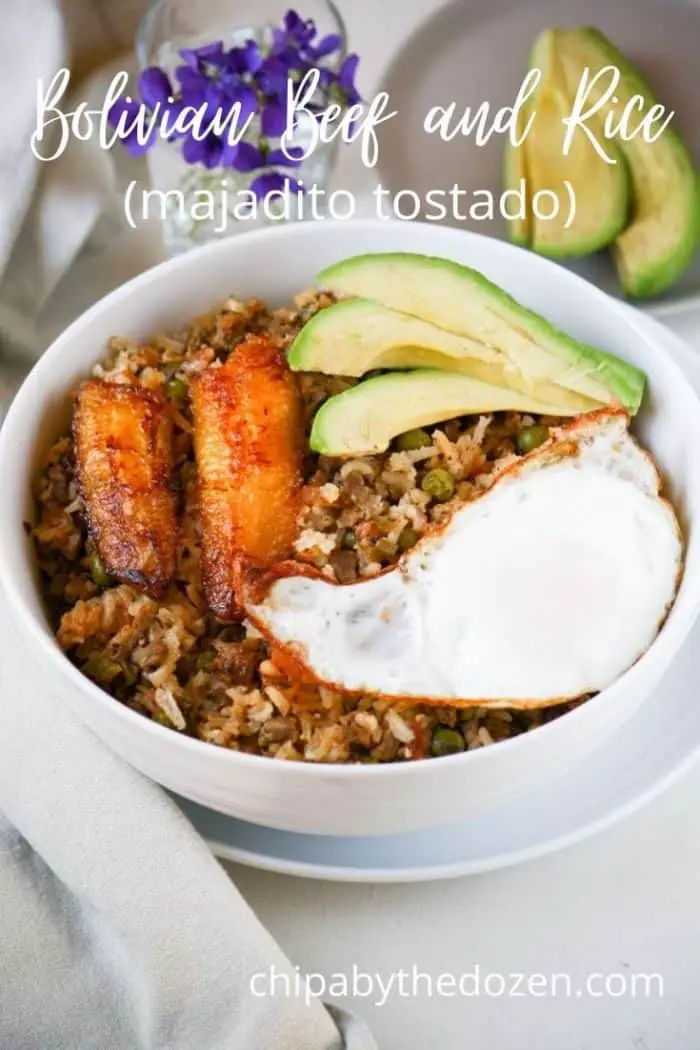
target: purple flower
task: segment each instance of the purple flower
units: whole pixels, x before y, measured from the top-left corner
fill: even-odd
[[[249,73],[255,74],[261,66],[263,61],[263,56],[257,43],[253,40],[248,40],[244,46],[244,58],[246,69]]]
[[[196,108],[204,107],[203,110],[204,114],[203,123],[212,121],[221,110],[225,111],[229,108],[226,104],[225,95],[220,85],[214,82],[208,81],[203,94],[200,99],[193,95],[192,102]]]
[[[242,77],[247,73],[255,74],[263,64],[263,56],[257,43],[253,40],[249,40],[241,47],[233,47],[226,55],[222,65],[224,75],[232,73]]]
[[[281,148],[269,150],[266,157],[266,163],[269,165],[293,167],[299,167],[303,161],[304,157],[304,150],[300,147],[287,148],[286,152]]]
[[[314,21],[310,19],[306,20],[302,19],[296,11],[289,9],[284,16],[284,25],[285,41],[290,44],[294,45],[299,49],[303,49],[307,47],[313,39],[317,31]]]
[[[190,164],[200,163],[209,169],[217,167],[220,163],[222,152],[222,142],[218,137],[211,135],[199,140],[188,134],[183,140],[182,147],[182,157]]]
[[[264,198],[268,194],[275,191],[283,191],[290,190],[294,192],[304,191],[301,183],[293,177],[281,172],[271,171],[262,174],[253,179],[250,185],[250,190],[260,199]]]
[[[235,102],[240,104],[240,126],[258,111],[258,100],[255,92],[250,86],[243,82],[224,87],[222,91],[222,97],[227,112]]]
[[[261,128],[263,136],[267,138],[278,138],[282,136],[286,130],[287,120],[286,106],[280,102],[274,102],[269,104],[262,110],[261,117]]]
[[[222,41],[217,41],[204,46],[193,49],[182,49],[178,52],[187,65],[195,71],[199,72],[203,72],[206,64],[216,65],[220,65],[225,57],[224,45]]]
[[[180,93],[183,101],[189,105],[193,104],[193,99],[203,99],[205,95],[207,88],[211,82],[205,75],[187,65],[181,65],[176,68],[174,74],[180,85]]]
[[[328,34],[316,42],[317,28],[313,20],[305,20],[295,11],[291,9],[285,13],[283,28],[273,30],[270,54],[284,63],[287,68],[300,70],[342,48],[342,37],[338,34]]]
[[[260,194],[301,184],[283,170],[298,168],[303,161],[302,148],[281,149],[280,141],[286,131],[288,82],[298,83],[311,70],[318,70],[317,89],[307,108],[319,118],[333,101],[345,106],[361,100],[355,84],[358,55],[347,55],[337,71],[335,62],[323,63],[329,56],[342,53],[343,39],[337,32],[319,36],[314,20],[302,18],[296,10],[288,9],[280,27],[271,29],[261,45],[253,37],[231,47],[220,40],[179,51],[182,61],[169,77],[165,70],[154,65],[144,70],[139,79],[140,99],[119,99],[112,107],[108,118],[131,153],[143,154],[160,136],[179,140],[182,155],[188,163],[258,173],[253,183]],[[175,131],[171,130],[177,117],[186,118],[191,130]],[[246,140],[233,144],[229,139],[244,135]]]
[[[133,156],[140,156],[153,146],[157,139],[158,127],[155,123],[143,140],[139,141],[138,129],[139,125],[138,117],[142,114],[142,121],[145,127],[148,115],[140,103],[130,98],[119,98],[111,106],[108,115],[108,122],[115,128],[121,126],[124,131],[120,136],[122,142],[129,153]]]
[[[227,162],[227,166],[231,167],[240,172],[245,173],[253,171],[265,166],[266,162],[264,152],[259,148],[248,142],[241,142],[226,152]]]
[[[287,66],[299,66],[299,62],[313,63],[341,49],[344,42],[340,34],[327,34],[315,42],[317,35],[317,28],[313,20],[304,20],[296,11],[289,9],[284,18],[284,28],[274,30],[271,54],[283,60]]]
[[[155,109],[157,105],[168,106],[173,95],[173,90],[169,79],[163,70],[155,66],[151,66],[144,70],[139,77],[139,90],[144,103],[151,109]]]
[[[349,105],[353,105],[361,100],[361,96],[354,83],[359,60],[359,56],[354,53],[350,53],[345,57],[339,71],[337,81],[345,96]]]
[[[279,57],[267,57],[257,71],[255,77],[256,83],[263,94],[270,98],[280,97],[286,95],[289,68]]]
[[[342,37],[337,34],[329,34],[324,37],[315,45],[308,45],[306,50],[309,57],[316,61],[328,56],[342,47]]]

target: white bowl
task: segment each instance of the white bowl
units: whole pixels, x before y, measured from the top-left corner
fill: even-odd
[[[676,655],[700,608],[700,403],[678,366],[634,316],[589,284],[556,265],[499,241],[436,226],[395,222],[359,221],[292,225],[222,241],[164,263],[114,291],[74,323],[43,356],[18,393],[0,434],[0,580],[14,614],[31,639],[48,688],[120,755],[150,777],[183,796],[233,816],[280,829],[330,834],[391,833],[461,818],[492,808],[554,778],[579,760],[644,701]],[[408,251],[443,256],[473,266],[566,331],[635,362],[649,375],[649,392],[635,429],[665,471],[670,494],[684,522],[687,544],[685,572],[677,600],[657,640],[641,660],[608,689],[574,711],[526,735],[481,750],[441,759],[383,766],[341,766],[289,763],[229,751],[181,736],[125,708],[84,677],[59,650],[43,610],[32,553],[22,522],[32,517],[30,486],[40,455],[68,422],[71,390],[101,356],[107,339],[116,333],[141,338],[157,330],[175,326],[228,295],[257,296],[281,304],[313,280],[316,271],[345,256],[376,251]]]

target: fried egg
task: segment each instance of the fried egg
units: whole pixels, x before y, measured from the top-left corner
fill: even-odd
[[[674,510],[660,494],[660,475],[653,461],[629,433],[627,414],[603,409],[558,429],[546,444],[502,470],[483,495],[459,508],[447,523],[429,532],[393,568],[374,578],[342,586],[313,571],[287,562],[266,585],[264,597],[247,603],[247,613],[257,628],[321,683],[352,693],[457,705],[537,707],[599,691],[610,685],[650,647],[673,601],[682,572],[682,538]]]

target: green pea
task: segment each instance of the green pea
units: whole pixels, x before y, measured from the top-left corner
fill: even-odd
[[[413,528],[408,526],[403,529],[398,538],[398,547],[401,552],[405,552],[413,547],[419,538],[419,533]]]
[[[417,428],[398,435],[395,440],[396,450],[403,451],[411,451],[430,446],[432,443],[431,435],[425,430],[421,428]]]
[[[88,662],[87,669],[92,677],[98,681],[104,683],[109,683],[123,672],[121,665],[104,654],[100,654],[92,658]]]
[[[188,385],[185,380],[174,377],[166,383],[166,396],[179,407],[183,407],[186,402],[188,395]]]
[[[173,724],[170,719],[164,711],[160,710],[152,715],[152,720],[161,725],[166,727],[171,728]]]
[[[340,543],[341,548],[345,550],[351,550],[355,549],[357,541],[355,529],[349,528],[343,532]]]
[[[458,730],[443,726],[439,726],[433,731],[431,745],[432,754],[436,757],[443,757],[447,755],[454,754],[464,751],[466,746],[465,740],[463,736]]]
[[[135,669],[127,664],[122,666],[122,671],[126,685],[131,686],[135,684],[138,678],[138,674]]]
[[[516,444],[518,451],[522,454],[526,454],[540,446],[549,438],[549,431],[547,427],[540,424],[522,428],[518,433],[516,437]]]
[[[95,550],[90,556],[90,570],[92,578],[96,585],[103,587],[109,587],[113,581],[106,569],[98,553]]]
[[[443,468],[435,468],[427,473],[423,478],[421,486],[422,490],[428,494],[431,498],[438,502],[445,502],[451,498],[454,494],[455,488],[455,483],[453,478],[449,471]]]
[[[196,663],[197,669],[201,671],[207,671],[212,669],[216,656],[215,652],[212,650],[206,650],[198,655]]]

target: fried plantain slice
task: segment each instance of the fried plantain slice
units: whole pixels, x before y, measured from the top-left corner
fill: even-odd
[[[77,394],[73,423],[78,483],[86,511],[89,531],[107,571],[119,580],[138,586],[154,597],[162,596],[175,570],[177,535],[176,507],[173,480],[172,416],[169,404],[163,397],[140,386],[116,384],[93,378],[84,384]]]
[[[241,344],[222,367],[208,369],[191,383],[195,449],[200,482],[200,508],[203,530],[202,553],[202,585],[208,604],[219,619],[226,621],[240,619],[236,582],[244,570],[268,565],[289,555],[297,532],[296,522],[300,504],[303,445],[303,425],[301,403],[297,385],[284,357],[268,339],[254,336]]]

